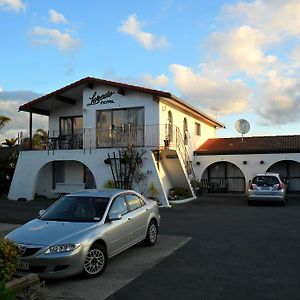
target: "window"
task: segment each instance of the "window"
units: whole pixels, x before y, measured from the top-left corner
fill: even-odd
[[[125,199],[123,196],[119,196],[115,198],[112,205],[111,206],[109,214],[110,213],[114,213],[123,215],[127,213],[128,211],[128,210]]]
[[[201,124],[200,124],[196,122],[195,125],[195,133],[197,136],[201,136]]]
[[[97,111],[97,139],[98,147],[128,146],[129,145],[140,146],[144,146],[144,109],[141,107],[137,108],[129,108],[121,109],[105,110],[101,110]]]
[[[130,195],[126,195],[126,199],[127,199],[130,211],[134,210],[141,207],[145,204],[137,195],[131,194]]]
[[[77,149],[82,148],[83,140],[83,117],[81,116],[72,116],[68,117],[61,117],[60,120],[60,137],[59,139],[60,147],[66,149],[70,148],[73,149]]]
[[[60,134],[63,135],[69,135],[80,134],[82,133],[83,123],[83,117],[81,116],[71,116],[69,117],[61,117],[60,120]]]
[[[188,125],[187,120],[188,119],[184,118],[183,123],[183,127],[184,143],[186,145],[188,145],[189,134],[188,131]]]
[[[173,116],[171,111],[168,111],[168,116],[167,131],[167,137],[172,143],[173,139]]]

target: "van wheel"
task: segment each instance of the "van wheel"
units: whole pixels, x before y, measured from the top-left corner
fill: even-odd
[[[155,245],[156,241],[157,241],[158,231],[158,227],[156,221],[152,220],[151,220],[149,225],[148,228],[146,238],[145,237],[144,244],[147,246],[151,246]]]
[[[102,245],[96,244],[90,248],[86,256],[84,263],[83,276],[86,278],[94,278],[102,274],[107,266],[107,262],[108,258],[106,249]]]

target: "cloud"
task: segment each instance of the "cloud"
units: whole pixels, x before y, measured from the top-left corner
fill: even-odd
[[[283,1],[279,0],[258,0],[251,2],[238,2],[237,4],[225,5],[223,9],[223,18],[227,18],[234,19],[240,22],[246,23],[263,31],[268,35],[283,36],[298,36],[300,33],[300,2],[297,0],[287,0]]]
[[[26,7],[24,3],[20,0],[0,0],[0,9],[11,11],[19,12],[20,11],[25,11]]]
[[[265,80],[260,83],[260,90],[262,94],[260,96],[260,100],[257,104],[256,110],[260,117],[261,117],[260,122],[262,125],[269,126],[280,125],[290,123],[294,123],[299,121],[300,111],[300,81],[297,79],[285,77],[274,72],[267,75],[269,76],[268,80]]]
[[[207,41],[206,46],[210,53],[214,54],[213,58],[214,64],[221,66],[223,71],[227,71],[228,74],[241,71],[249,75],[254,75],[262,72],[277,61],[276,55],[266,55],[264,52],[264,46],[270,42],[268,37],[260,30],[247,26],[242,26],[226,32],[214,32]]]
[[[156,77],[154,77],[150,74],[146,74],[142,76],[142,81],[146,86],[153,87],[165,87],[168,85],[169,81],[166,75],[164,74],[159,75]]]
[[[139,22],[138,22],[136,14],[131,14],[126,21],[124,21],[122,26],[118,29],[119,31],[129,35],[136,39],[142,46],[148,50],[161,49],[162,49],[168,46],[168,42],[166,38],[162,36],[158,37],[148,32],[142,31],[143,24]]]
[[[19,106],[23,103],[32,100],[42,95],[31,91],[2,91],[0,94],[0,100],[1,114],[5,115],[11,119],[4,128],[0,129],[0,143],[4,141],[6,137],[7,138],[17,137],[19,131],[28,132],[29,122],[29,114],[24,112],[18,112]],[[33,114],[33,124],[34,130],[41,128],[47,129],[48,125],[48,118],[43,116]]]
[[[208,36],[203,44],[203,57],[197,68],[179,65],[171,65],[171,71],[173,75],[175,86],[188,101],[192,100],[194,105],[214,106],[220,108],[222,112],[228,113],[252,111],[258,115],[259,125],[270,126],[288,124],[299,122],[300,116],[300,83],[299,79],[300,63],[300,2],[296,0],[255,0],[253,1],[239,1],[224,6],[218,19],[222,27]]]
[[[63,52],[68,52],[75,49],[80,46],[80,42],[78,39],[74,38],[68,33],[64,33],[56,29],[53,29],[41,27],[36,27],[32,30],[31,34],[33,38],[33,44],[38,45],[49,45],[53,46],[59,50]]]
[[[49,14],[50,22],[57,24],[62,23],[67,23],[67,21],[64,15],[60,13],[59,13],[53,9],[49,9]]]
[[[201,106],[210,107],[215,107],[220,109],[222,114],[226,114],[249,111],[250,109],[250,99],[252,92],[250,88],[241,80],[225,80],[209,78],[200,74],[195,72],[190,68],[180,65],[172,64],[170,68],[173,75],[173,80],[183,99],[187,99],[192,104],[197,107]]]

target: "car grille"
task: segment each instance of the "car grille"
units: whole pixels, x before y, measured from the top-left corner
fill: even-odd
[[[41,248],[42,247],[27,247],[23,245],[19,245],[20,252],[20,256],[23,257],[31,256],[38,252]]]

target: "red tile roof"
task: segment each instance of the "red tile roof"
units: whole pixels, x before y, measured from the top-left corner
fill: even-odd
[[[242,142],[242,137],[234,138],[219,138],[209,139],[203,144],[195,151],[195,155],[211,155],[234,154],[252,154],[279,153],[300,153],[300,135],[288,135],[286,136],[264,136],[244,137]]]

